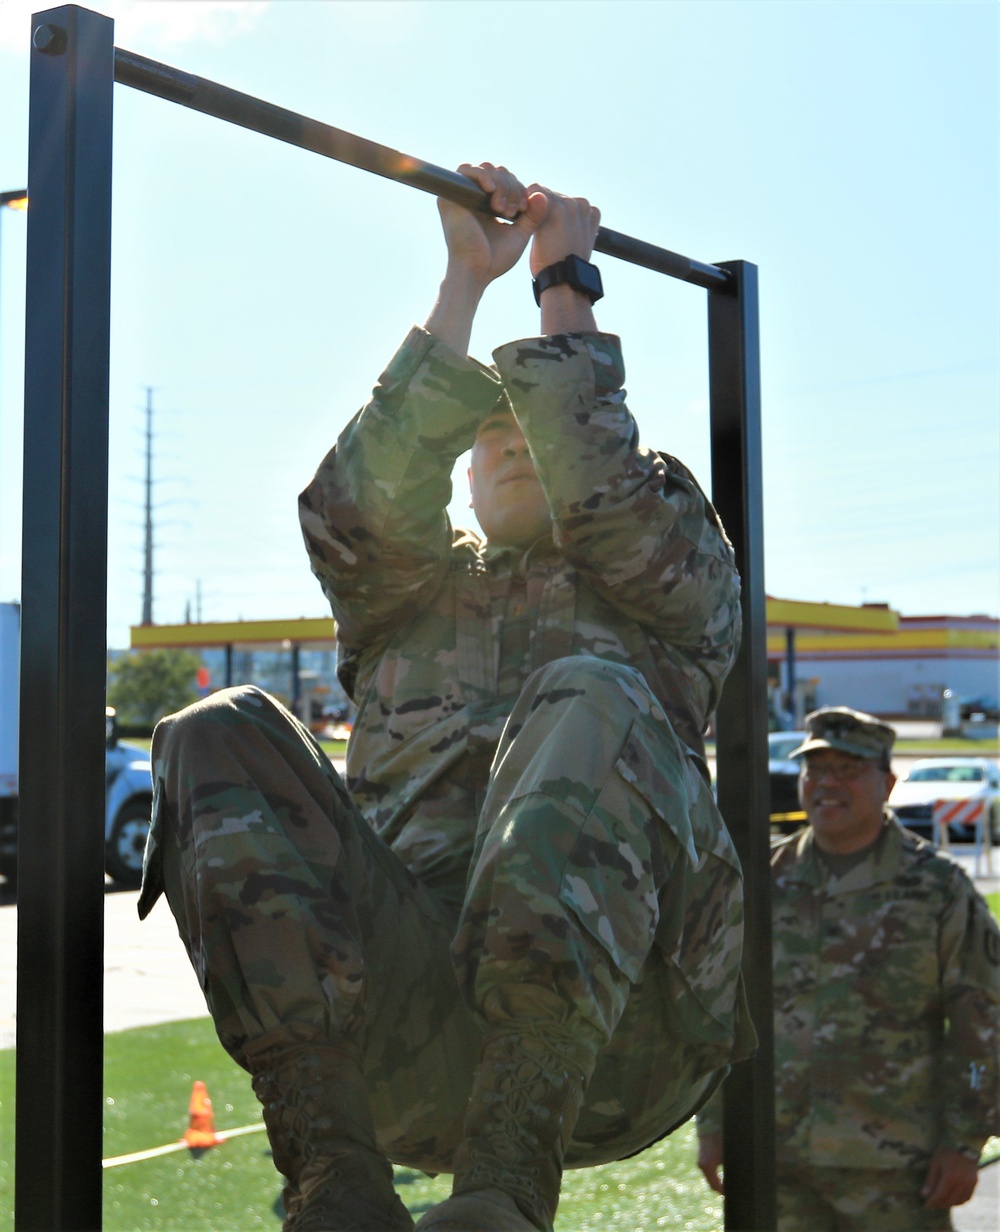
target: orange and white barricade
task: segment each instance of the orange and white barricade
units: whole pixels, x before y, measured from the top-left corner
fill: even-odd
[[[974,875],[978,875],[981,855],[985,854],[986,873],[992,873],[992,835],[988,820],[987,800],[981,799],[935,801],[932,808],[932,832],[942,848],[949,848],[949,827],[951,823],[975,826],[975,868]]]

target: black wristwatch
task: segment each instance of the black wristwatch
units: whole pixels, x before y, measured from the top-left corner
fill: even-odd
[[[604,295],[600,273],[597,267],[574,254],[570,254],[562,260],[542,269],[532,283],[535,301],[540,306],[542,292],[550,287],[562,284],[567,284],[588,297],[592,305]]]

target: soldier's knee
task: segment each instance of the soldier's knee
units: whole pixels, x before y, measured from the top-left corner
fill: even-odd
[[[243,685],[220,690],[161,720],[154,730],[151,748],[151,756],[154,763],[172,760],[181,748],[197,749],[203,753],[212,747],[228,741],[232,733],[239,731],[246,722],[259,723],[264,717],[279,708],[276,702],[256,686]]]
[[[673,743],[674,737],[672,725],[642,673],[632,666],[589,656],[582,655],[559,658],[536,670],[527,680],[521,699],[522,706],[531,714],[543,706],[559,710],[580,703],[581,715],[597,716],[602,728],[611,729],[631,724],[638,716],[644,716],[662,730],[662,735]]]
[[[637,689],[651,696],[649,687],[642,673],[632,666],[607,660],[592,655],[571,655],[554,660],[537,669],[529,678],[526,687],[534,687],[540,690],[563,689],[581,689],[589,693],[609,689],[628,694]]]

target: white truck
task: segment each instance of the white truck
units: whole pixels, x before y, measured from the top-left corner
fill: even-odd
[[[141,880],[142,858],[149,826],[152,796],[150,759],[145,749],[119,742],[115,713],[109,709],[107,715],[105,854],[106,871],[115,882],[124,887],[136,888]],[[19,647],[20,643],[20,607],[14,603],[0,603],[0,872],[10,884],[16,881],[18,808],[17,785]]]

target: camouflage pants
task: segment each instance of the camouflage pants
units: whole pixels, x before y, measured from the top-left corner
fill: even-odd
[[[920,1196],[920,1189],[926,1177],[921,1169],[873,1169],[797,1166],[779,1166],[777,1178],[778,1232],[943,1232],[953,1227],[949,1210],[925,1210]]]
[[[224,1046],[241,1064],[246,1041],[282,1029],[303,1040],[345,1035],[360,1044],[379,1140],[391,1159],[430,1171],[447,1171],[460,1134],[481,1038],[481,1006],[511,983],[540,982],[562,994],[567,1020],[605,1041],[566,1164],[599,1163],[638,1150],[683,1121],[712,1087],[732,1052],[742,923],[739,869],[698,765],[685,754],[638,672],[597,660],[575,658],[552,664],[531,676],[504,729],[479,819],[465,903],[459,916],[441,906],[358,814],[339,778],[310,734],[273,700],[254,688],[227,690],[161,723],[153,742],[154,810],[140,910],[146,912],[164,887]]]

